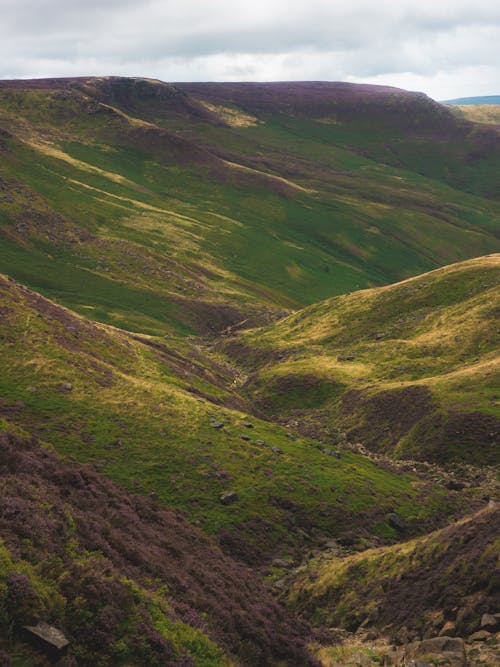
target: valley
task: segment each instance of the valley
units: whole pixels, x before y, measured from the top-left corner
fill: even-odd
[[[149,79],[98,77],[0,82],[0,665],[26,666],[274,666],[404,664],[423,641],[449,635],[468,646],[461,665],[496,664],[499,627],[482,617],[500,615],[498,518],[500,245],[500,138],[496,124],[437,103],[424,95],[387,87],[336,83],[171,84]],[[42,621],[60,629],[69,641],[69,652],[53,657],[26,640],[22,627]]]

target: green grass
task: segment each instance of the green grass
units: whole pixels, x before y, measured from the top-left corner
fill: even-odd
[[[377,288],[335,298],[302,310],[269,328],[242,333],[226,346],[254,373],[244,391],[269,413],[281,418],[298,419],[311,427],[315,424],[332,437],[337,430],[348,432],[348,436],[367,441],[372,447],[404,457],[429,457],[441,460],[461,459],[473,462],[497,462],[494,438],[499,411],[496,387],[499,377],[496,327],[500,274],[499,255],[494,255],[454,265],[386,288]],[[482,416],[484,426],[466,426],[446,427],[458,415],[473,414]],[[418,400],[421,413],[410,416]],[[302,392],[302,403],[296,399],[297,392]]]
[[[83,98],[76,88],[67,99],[51,91],[0,91],[0,124],[14,133],[1,157],[5,197],[0,199],[0,224],[8,238],[1,241],[0,268],[38,290],[95,319],[135,330],[158,333],[172,328],[185,333],[202,330],[207,309],[222,321],[218,328],[249,316],[265,322],[268,312],[310,304],[333,295],[395,281],[458,260],[500,250],[497,234],[500,204],[482,193],[494,170],[489,156],[467,171],[465,188],[442,177],[425,147],[396,126],[389,151],[387,122],[379,114],[371,124],[361,119],[329,124],[315,118],[294,118],[276,114],[267,115],[259,125],[248,127],[223,127],[195,118],[184,120],[155,102],[115,95],[111,105],[128,104],[123,111],[95,113],[98,83],[85,85]],[[174,136],[188,133],[196,149],[164,148],[145,138],[142,131],[161,132],[143,121],[156,120]],[[198,145],[201,141],[209,151],[228,151],[230,160],[258,172],[228,167],[212,154],[208,164],[199,161]],[[463,156],[451,139],[442,142],[446,165],[463,169]],[[395,145],[402,155],[406,150],[405,168],[393,166]],[[23,233],[15,232],[20,219],[28,228]],[[226,306],[233,310],[231,318],[219,315]]]
[[[242,538],[252,540],[252,520],[267,524],[265,546],[267,550],[293,553],[305,536],[297,527],[311,536],[316,531],[325,536],[348,530],[354,517],[371,532],[391,507],[396,507],[415,525],[451,510],[446,495],[437,487],[422,498],[426,484],[409,475],[399,475],[379,467],[363,457],[345,452],[340,459],[325,455],[312,439],[290,437],[284,428],[251,416],[252,430],[244,425],[249,418],[242,400],[240,411],[229,407],[237,397],[230,387],[232,374],[213,357],[172,340],[158,352],[127,333],[75,317],[42,301],[34,301],[15,285],[2,282],[3,319],[0,329],[3,338],[0,381],[0,395],[9,402],[22,401],[24,407],[13,421],[53,444],[58,452],[96,463],[104,472],[126,488],[143,494],[156,493],[163,503],[181,509],[191,521],[197,521],[208,533],[238,532]],[[239,501],[227,507],[218,500],[221,492],[236,491]],[[224,428],[213,428],[212,420],[223,422]],[[63,389],[66,382],[72,385],[70,392]]]

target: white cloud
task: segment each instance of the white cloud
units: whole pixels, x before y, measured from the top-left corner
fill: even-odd
[[[157,77],[166,80],[342,80],[379,82],[422,90],[439,99],[455,96],[500,93],[500,4],[492,0],[421,0],[418,4],[413,0],[388,1],[352,0],[347,3],[333,3],[329,0],[252,0],[214,0],[208,3],[197,0],[147,0],[141,3],[130,0],[108,0],[105,4],[97,0],[0,0],[0,78],[23,77],[120,74]]]

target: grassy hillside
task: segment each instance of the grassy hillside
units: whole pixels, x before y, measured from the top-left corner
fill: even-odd
[[[472,121],[496,125],[500,125],[500,104],[479,104],[475,105],[471,104],[469,105],[458,105],[456,108],[460,113],[462,117]]]
[[[386,633],[396,635],[404,626],[409,637],[436,636],[443,630],[446,635],[463,636],[480,629],[482,613],[494,613],[500,603],[499,589],[500,509],[493,507],[423,538],[394,546],[371,550],[345,558],[323,558],[309,563],[292,586],[288,599],[291,607],[316,624],[324,626],[336,625],[353,630],[360,626],[381,629]]]
[[[498,464],[500,429],[498,332],[500,255],[492,255],[446,267],[391,286],[360,291],[332,299],[305,309],[268,328],[242,333],[225,344],[225,349],[253,371],[243,391],[266,412],[288,422],[299,422],[303,431],[338,441],[346,433],[348,439],[361,441],[374,450],[405,458]]]
[[[409,531],[421,532],[469,501],[468,495],[457,495],[413,475],[393,472],[347,451],[338,457],[325,454],[315,441],[293,436],[284,428],[248,415],[248,404],[230,389],[234,376],[220,363],[187,342],[139,336],[88,321],[58,306],[10,280],[1,277],[0,364],[0,415],[54,445],[58,452],[90,463],[128,489],[144,495],[153,494],[163,503],[182,510],[189,519],[217,538],[228,552],[258,567],[269,562],[276,554],[296,559],[298,550],[333,536],[355,532],[357,540],[375,540],[394,535],[388,525],[388,514],[396,510],[408,521]],[[226,500],[221,495],[227,493],[238,494]]]
[[[253,85],[170,84],[140,79],[104,78],[0,82],[0,269],[59,302],[98,321],[145,333],[214,333],[240,321],[263,325],[288,311],[345,291],[389,283],[451,262],[500,250],[497,177],[500,155],[496,132],[461,120],[427,98],[397,90],[327,84]]]
[[[70,651],[80,666],[177,666],[218,667],[234,665],[310,665],[304,646],[309,629],[296,621],[279,606],[251,572],[222,554],[216,544],[184,521],[178,513],[160,507],[156,501],[124,492],[91,467],[63,460],[45,446],[12,430],[4,421],[0,426],[1,509],[0,514],[0,656],[6,665],[5,651],[9,652],[13,665],[41,666],[40,657],[19,639],[21,627],[41,620],[56,625],[71,643]]]

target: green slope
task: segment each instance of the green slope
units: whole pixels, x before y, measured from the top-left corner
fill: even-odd
[[[332,299],[302,310],[269,328],[243,333],[225,343],[225,349],[253,372],[245,388],[245,393],[276,418],[299,422],[304,432],[331,439],[359,440],[374,450],[405,458],[497,464],[499,429],[498,381],[499,377],[498,331],[500,255],[492,255],[457,264],[387,287],[364,290]]]
[[[263,324],[288,310],[346,291],[392,282],[454,261],[498,250],[499,203],[491,198],[496,182],[497,150],[490,136],[461,123],[437,105],[407,94],[389,95],[374,107],[362,97],[355,102],[365,115],[342,115],[326,89],[325,107],[284,113],[278,96],[266,109],[247,107],[222,87],[214,100],[203,86],[190,90],[156,82],[120,78],[40,82],[0,82],[0,195],[0,268],[64,304],[95,319],[138,331],[160,333],[171,331],[213,333],[242,320]],[[410,110],[415,109],[416,121],[406,126]],[[443,133],[438,146],[433,138],[436,131]],[[479,149],[486,140],[489,147],[484,156]]]
[[[453,636],[465,636],[479,629],[483,613],[495,613],[499,603],[498,580],[500,512],[498,508],[487,508],[476,514],[422,538],[394,546],[371,550],[344,558],[325,556],[309,563],[292,584],[288,597],[289,605],[317,625],[328,626],[333,625],[356,630],[359,626],[383,630],[385,636],[402,637],[401,630],[410,638],[434,636],[440,633]]]
[[[410,530],[421,531],[474,496],[450,494],[444,488],[409,474],[392,472],[348,451],[337,457],[328,456],[312,439],[294,437],[282,427],[248,415],[249,405],[234,392],[234,372],[195,345],[173,337],[169,340],[134,335],[79,317],[3,277],[0,281],[2,317],[0,321],[0,416],[53,444],[59,453],[95,463],[98,469],[130,490],[143,494],[153,493],[160,501],[183,511],[187,517],[218,538],[228,551],[259,567],[277,554],[295,558],[299,548],[354,529],[362,539],[386,535],[387,513],[396,510],[408,519]],[[236,492],[233,504],[221,502],[221,493]]]

